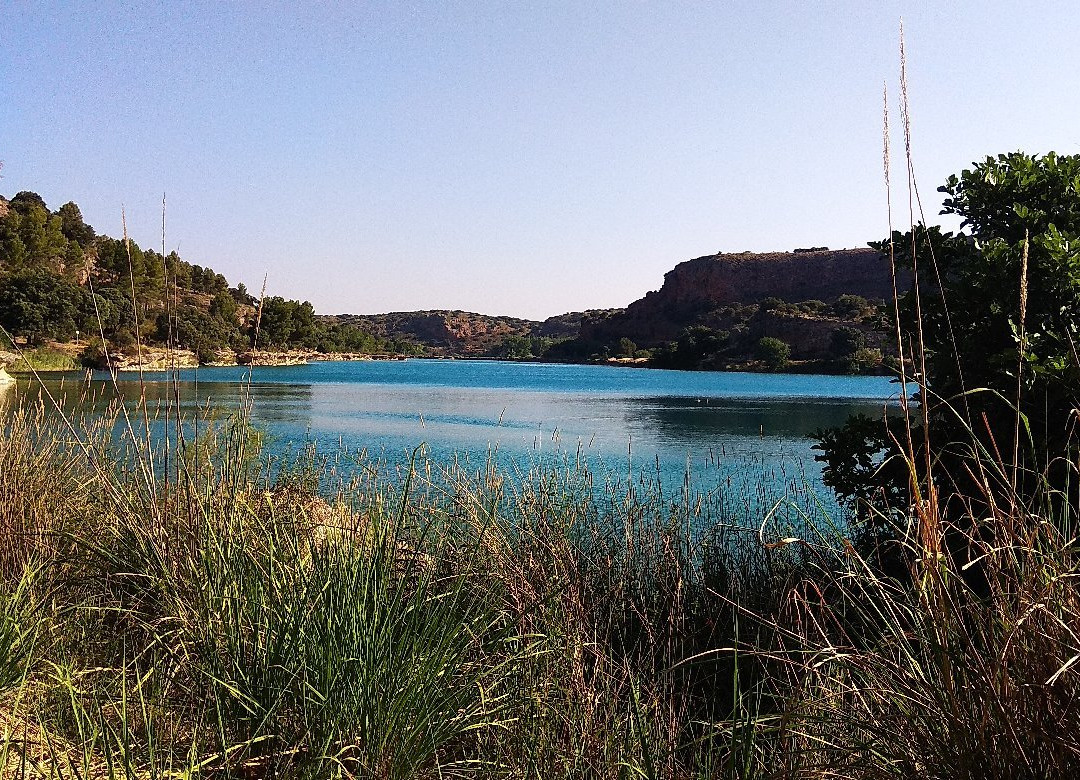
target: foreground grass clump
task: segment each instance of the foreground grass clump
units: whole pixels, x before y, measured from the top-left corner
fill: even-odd
[[[336,469],[311,457],[266,469],[241,425],[173,456],[168,479],[142,455],[113,445],[108,424],[72,428],[39,410],[16,407],[5,414],[0,463],[0,775],[19,777],[658,777],[1068,777],[1080,764],[1080,661],[1076,545],[1064,527],[1018,503],[970,522],[968,567],[925,553],[926,532],[901,547],[912,576],[887,579],[838,536],[788,528],[777,538],[736,527],[702,498],[601,485],[581,466],[511,475],[491,465],[477,471],[419,460],[399,480],[363,460]],[[924,530],[948,531],[920,515]]]
[[[1080,770],[1080,707],[1080,677],[1075,666],[1080,657],[1080,599],[1076,584],[1080,563],[1076,541],[1046,519],[1019,512],[1003,517],[978,518],[964,566],[956,565],[949,556],[916,562],[918,582],[903,584],[881,577],[856,557],[826,580],[833,594],[825,600],[818,588],[804,589],[792,600],[806,628],[791,640],[789,707],[806,769],[849,777],[1012,778],[1075,777]]]

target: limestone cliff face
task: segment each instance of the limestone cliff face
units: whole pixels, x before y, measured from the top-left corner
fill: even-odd
[[[813,299],[828,300],[843,294],[857,294],[869,299],[891,297],[891,275],[887,257],[875,250],[867,249],[823,250],[804,252],[723,254],[703,257],[681,263],[665,275],[664,287],[654,295],[664,302],[680,305],[693,304],[703,300],[716,305],[756,302],[771,296],[793,303]]]
[[[684,328],[712,310],[732,304],[756,303],[771,297],[794,303],[816,299],[828,302],[843,294],[859,295],[868,299],[888,299],[892,297],[892,278],[888,258],[874,249],[859,249],[798,251],[794,252],[722,254],[701,257],[681,263],[666,274],[663,287],[630,304],[623,314],[583,323],[581,336],[599,341],[626,336],[645,346],[675,339]]]

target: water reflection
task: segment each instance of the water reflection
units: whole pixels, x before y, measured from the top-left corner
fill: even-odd
[[[628,417],[636,428],[655,431],[667,441],[704,441],[725,435],[779,438],[808,438],[821,428],[840,426],[854,413],[880,417],[885,407],[883,403],[864,403],[807,399],[793,400],[696,399],[678,398],[628,399]]]
[[[880,415],[893,388],[881,378],[703,374],[618,369],[590,366],[530,366],[517,364],[412,361],[387,367],[365,363],[304,366],[257,370],[252,381],[246,369],[208,369],[182,373],[178,384],[160,374],[112,379],[73,374],[49,378],[39,385],[20,378],[13,392],[0,393],[0,403],[9,405],[14,396],[36,403],[47,391],[68,415],[102,415],[122,402],[129,415],[147,410],[152,435],[164,438],[177,409],[186,420],[228,416],[249,407],[253,424],[266,433],[271,454],[293,450],[304,443],[315,443],[325,451],[340,447],[352,452],[364,450],[391,464],[405,462],[415,447],[424,442],[435,461],[464,460],[481,465],[490,456],[517,471],[566,459],[585,458],[593,470],[625,480],[657,478],[670,488],[691,484],[694,492],[754,496],[755,505],[772,499],[760,493],[763,483],[780,494],[799,484],[822,490],[819,465],[814,460],[809,436],[819,428],[838,425],[854,413]]]

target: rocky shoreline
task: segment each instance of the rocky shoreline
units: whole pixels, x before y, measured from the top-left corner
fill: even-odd
[[[200,364],[195,353],[189,350],[174,350],[170,352],[156,349],[143,349],[141,362],[139,356],[119,355],[109,356],[113,370],[127,372],[134,371],[173,370],[179,368],[196,368],[200,366],[257,366],[272,367],[306,365],[313,362],[324,362],[405,359],[394,355],[373,355],[361,353],[323,353],[305,350],[277,351],[263,351],[257,350],[237,353],[230,350],[218,352],[214,360]],[[97,368],[106,369],[104,364]]]
[[[14,381],[10,374],[18,376],[33,373],[59,373],[87,368],[123,374],[146,372],[162,372],[206,366],[213,367],[244,366],[274,367],[301,366],[316,362],[335,362],[384,360],[405,361],[409,356],[399,354],[337,353],[323,353],[311,350],[271,351],[256,350],[236,353],[232,350],[220,350],[212,361],[200,363],[195,352],[188,350],[170,350],[154,347],[144,347],[139,351],[109,353],[108,357],[103,356],[93,365],[83,367],[81,350],[76,350],[72,344],[52,343],[47,348],[71,358],[67,366],[34,365],[32,355],[30,365],[23,356],[12,352],[0,351],[0,387]],[[616,367],[646,369],[658,367],[647,357],[610,357],[591,361],[553,361],[541,359],[537,362],[591,363]],[[842,373],[826,360],[792,360],[783,368],[786,373],[816,373],[831,374]],[[731,361],[708,370],[765,373],[773,370],[759,360]],[[430,359],[463,360],[480,359],[476,356],[427,355]],[[891,375],[884,365],[875,370],[864,372]],[[513,358],[488,358],[483,358],[509,362],[520,362]]]
[[[322,353],[310,350],[268,351],[256,350],[237,353],[231,350],[220,350],[210,362],[200,363],[195,352],[190,350],[144,347],[140,350],[127,352],[112,352],[99,358],[89,368],[120,373],[141,372],[156,372],[195,368],[202,366],[285,366],[304,365],[314,362],[378,360],[405,360],[405,356],[389,354],[343,353]],[[15,374],[37,373],[52,373],[73,370],[69,367],[43,367],[33,365],[32,355],[29,362],[22,355],[11,352],[0,352],[0,384],[4,383],[3,376],[11,379],[7,372]],[[50,344],[49,348],[68,355],[76,367],[81,362],[81,351],[74,350],[71,344]]]

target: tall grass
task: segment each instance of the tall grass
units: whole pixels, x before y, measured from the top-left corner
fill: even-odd
[[[61,423],[36,404],[7,411],[0,443],[0,692],[0,757],[7,775],[53,777],[438,777],[1069,777],[1080,768],[1080,603],[1070,501],[1055,493],[994,505],[975,500],[935,522],[954,540],[928,556],[916,505],[896,535],[911,576],[888,578],[834,529],[731,525],[720,503],[649,490],[647,484],[599,486],[584,465],[511,474],[492,464],[477,469],[416,459],[403,478],[362,458],[346,467],[305,454],[290,463],[265,464],[243,419],[218,424],[175,454],[176,478],[153,486],[111,438],[112,420]],[[1013,468],[972,447],[979,469],[1008,485]]]
[[[47,346],[41,346],[33,349],[22,350],[18,353],[20,358],[11,368],[13,372],[19,373],[41,371],[69,371],[79,368],[79,362],[71,353]]]
[[[7,414],[0,452],[9,528],[2,543],[4,604],[12,605],[0,646],[7,683],[18,693],[3,708],[3,721],[34,735],[4,737],[8,770],[48,776],[162,776],[174,772],[251,775],[399,777],[467,776],[689,776],[716,752],[714,728],[745,695],[762,696],[762,664],[727,658],[679,663],[729,640],[738,625],[736,601],[769,611],[806,562],[796,546],[773,552],[757,544],[755,531],[728,527],[701,502],[680,503],[647,492],[603,498],[585,468],[508,475],[492,465],[474,472],[418,461],[402,482],[371,462],[356,463],[347,482],[312,459],[265,469],[244,425],[219,426],[216,440],[180,459],[179,478],[154,491],[121,453],[110,453],[110,423],[98,423],[91,448],[71,437],[85,426],[59,424],[35,407],[18,406]],[[744,637],[768,631],[742,627]]]
[[[1080,717],[1080,677],[1075,666],[1080,659],[1080,604],[1076,584],[1080,561],[1075,538],[1065,535],[1056,521],[1018,503],[993,514],[941,519],[944,531],[966,536],[965,556],[956,560],[947,552],[933,559],[925,558],[925,547],[914,532],[906,544],[915,579],[905,583],[883,577],[853,553],[840,569],[819,572],[816,588],[798,591],[792,603],[800,627],[784,637],[793,717],[792,746],[807,770],[856,777],[1008,778],[1073,777],[1080,771],[1080,744],[1075,736]]]

